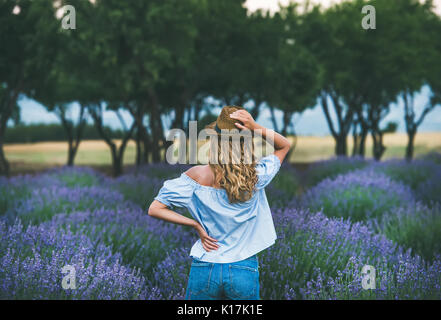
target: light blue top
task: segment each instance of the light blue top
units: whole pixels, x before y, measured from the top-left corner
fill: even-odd
[[[201,185],[184,173],[177,178],[165,181],[163,185],[155,199],[169,207],[186,207],[194,219],[198,221],[209,235],[218,240],[219,249],[208,252],[203,248],[200,238],[193,246],[189,256],[202,261],[218,263],[230,263],[245,259],[265,249],[275,243],[277,238],[271,213],[264,188],[268,185],[279,170],[281,165],[279,158],[274,153],[260,159],[256,166],[258,181],[256,185],[256,191],[249,201],[230,204],[225,190]]]

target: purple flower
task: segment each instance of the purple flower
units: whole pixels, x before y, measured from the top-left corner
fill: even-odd
[[[395,208],[414,201],[414,197],[410,188],[400,183],[394,181],[385,175],[377,172],[372,166],[367,168],[362,169],[339,175],[333,179],[327,178],[314,187],[308,190],[303,197],[302,202],[303,206],[310,208],[314,211],[322,209],[324,213],[329,216],[342,217],[357,221],[380,217]]]
[[[147,295],[145,279],[135,270],[121,264],[121,258],[119,254],[113,254],[110,248],[93,242],[84,234],[72,232],[68,229],[60,229],[53,225],[31,226],[24,228],[18,219],[15,224],[8,227],[4,222],[0,222],[0,298],[7,299],[142,299]],[[63,277],[62,268],[67,265],[73,266],[75,270],[76,289],[63,289],[62,282]]]

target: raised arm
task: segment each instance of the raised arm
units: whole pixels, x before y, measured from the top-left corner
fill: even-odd
[[[291,145],[288,139],[280,134],[271,129],[266,128],[256,123],[250,113],[245,110],[238,110],[230,114],[230,118],[236,119],[242,122],[243,124],[238,123],[240,122],[235,123],[238,128],[241,129],[260,130],[262,133],[262,137],[268,141],[273,145],[275,150],[274,153],[280,160],[281,164],[282,163],[290,149]]]

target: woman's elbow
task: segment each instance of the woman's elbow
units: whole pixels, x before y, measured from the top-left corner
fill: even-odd
[[[284,149],[288,152],[292,147],[292,142],[287,138],[286,137],[286,142],[284,148],[282,149]]]
[[[148,210],[148,215],[154,217],[155,215],[155,210],[156,212],[155,207],[153,202],[149,207]]]
[[[167,206],[156,200],[154,200],[149,207],[148,211],[148,215],[154,217],[158,215],[158,211],[167,207]]]

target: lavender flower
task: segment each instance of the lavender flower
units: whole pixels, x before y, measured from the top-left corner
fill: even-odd
[[[134,207],[130,203],[126,203],[123,196],[116,191],[98,187],[78,187],[72,188],[56,186],[51,186],[33,190],[28,198],[20,199],[5,213],[9,222],[14,221],[16,217],[20,217],[24,223],[39,223],[47,220],[56,214],[61,213],[69,213],[74,211],[91,209],[103,207],[108,208],[115,208],[119,206]]]
[[[111,247],[114,252],[120,252],[124,263],[139,268],[147,278],[156,265],[166,257],[167,253],[171,251],[175,248],[183,245],[190,246],[197,240],[196,233],[185,229],[181,226],[172,224],[150,217],[143,211],[140,208],[136,209],[131,208],[112,210],[102,208],[94,211],[78,212],[68,214],[62,214],[54,216],[52,220],[46,223],[50,225],[54,228],[59,227],[68,228],[75,232],[79,232],[98,242]]]
[[[400,183],[394,181],[390,178],[381,173],[377,173],[373,167],[354,171],[340,175],[333,179],[328,178],[306,192],[303,198],[303,205],[310,208],[314,211],[322,209],[324,213],[329,216],[342,217],[357,221],[380,217],[387,212],[415,200],[410,188]]]
[[[363,168],[369,164],[370,162],[361,157],[353,157],[349,158],[344,156],[338,156],[333,158],[316,162],[310,166],[307,170],[305,175],[308,186],[313,186],[323,180],[327,178],[333,178],[338,175],[342,174],[359,169]]]
[[[391,161],[382,165],[358,159],[336,159],[316,164],[306,173],[311,175],[311,180],[284,166],[267,191],[270,200],[278,237],[276,243],[259,255],[261,275],[261,296],[265,299],[441,299],[441,257],[439,253],[439,209],[436,173],[439,167],[428,161],[420,161],[413,166]],[[4,215],[0,224],[0,299],[183,299],[186,287],[191,260],[187,255],[197,236],[193,230],[151,218],[146,213],[146,207],[160,188],[164,180],[176,176],[188,167],[157,164],[144,166],[116,179],[108,178],[88,168],[62,168],[51,170],[36,176],[23,176],[0,180],[0,216]],[[61,268],[67,264],[72,265],[77,269],[77,290],[65,290],[61,288]],[[374,266],[377,273],[376,290],[364,290],[361,285],[362,278],[361,269],[366,264]],[[317,181],[327,178],[305,193],[300,202],[297,198],[302,180]],[[426,196],[429,206],[414,201]],[[400,180],[414,188],[403,185]]]
[[[62,230],[52,226],[30,226],[25,229],[18,219],[17,222],[8,228],[4,222],[0,222],[0,298],[5,299],[142,299],[147,295],[145,279],[134,269],[128,268],[120,263],[121,258],[119,254],[113,254],[109,247],[92,242],[88,237],[80,233],[72,233],[69,229]],[[62,289],[62,269],[66,264],[74,267],[76,271],[76,289]]]
[[[434,163],[434,162],[422,159],[416,159],[410,163],[400,159],[393,159],[382,162],[375,162],[370,165],[375,171],[384,173],[396,181],[401,182],[409,186],[415,191],[421,183],[423,183],[429,179],[434,175],[439,175],[441,171],[441,165]]]
[[[275,213],[279,241],[260,256],[262,295],[265,299],[303,298],[302,299],[402,299],[410,298],[417,299],[435,298],[440,300],[441,264],[439,257],[432,264],[428,264],[417,255],[412,255],[383,236],[372,232],[364,223],[352,223],[339,219],[329,219],[320,212],[315,214],[305,210],[281,209]],[[378,284],[376,290],[363,290],[361,283],[361,269],[366,264],[376,267]]]
[[[425,258],[426,260],[431,261],[435,258],[437,254],[441,254],[441,204],[437,203],[432,206],[434,207],[429,207],[420,202],[409,204],[404,207],[398,208],[392,213],[383,216],[382,220],[370,220],[369,223],[371,229],[385,234],[388,238],[418,254]]]

